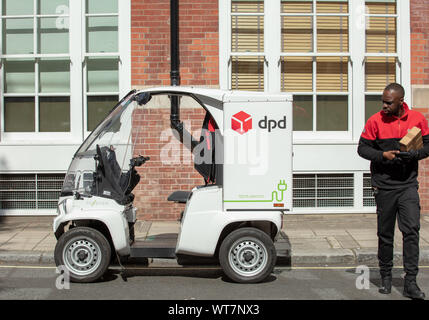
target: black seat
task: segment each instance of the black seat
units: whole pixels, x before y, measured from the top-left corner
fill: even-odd
[[[186,203],[188,198],[191,193],[192,192],[186,191],[176,191],[172,193],[171,193],[167,199],[169,201],[173,201],[179,203]]]
[[[104,146],[100,148],[100,146],[96,144],[96,150],[97,154],[96,159],[98,162],[97,169],[97,177],[95,180],[95,187],[93,193],[94,195],[113,199],[122,205],[127,204],[133,201],[134,196],[131,192],[134,187],[136,186],[140,179],[140,177],[133,167],[124,175],[117,161],[114,149]]]

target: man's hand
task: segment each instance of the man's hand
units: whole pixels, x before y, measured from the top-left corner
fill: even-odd
[[[387,151],[383,152],[383,158],[388,159],[386,160],[391,160],[395,159],[397,154],[399,154],[400,151],[396,150],[390,150],[392,151]]]
[[[419,156],[419,155],[418,151],[414,150],[411,150],[407,152],[402,152],[396,156],[399,157],[403,160],[405,161],[409,161],[418,160]]]

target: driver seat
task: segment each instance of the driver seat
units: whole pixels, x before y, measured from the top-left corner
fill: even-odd
[[[183,203],[185,204],[189,198],[191,192],[185,191],[173,191],[175,192],[171,193],[167,199],[168,201],[172,201],[178,203]]]

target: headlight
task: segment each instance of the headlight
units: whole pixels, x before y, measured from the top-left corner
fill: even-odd
[[[60,214],[65,214],[70,213],[72,208],[73,200],[69,198],[65,199],[58,204],[58,210]]]
[[[65,214],[65,210],[64,206],[65,204],[65,200],[64,200],[60,202],[59,202],[57,207],[57,211],[59,215],[64,214]]]
[[[73,203],[73,199],[69,198],[67,200],[66,198],[65,205],[66,213],[70,213],[72,210]]]

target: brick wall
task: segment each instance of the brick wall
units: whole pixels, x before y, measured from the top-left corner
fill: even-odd
[[[429,158],[419,162],[419,187],[420,201],[421,209],[422,213],[427,214],[429,213]],[[424,109],[414,109],[419,111],[425,115],[426,119],[429,119],[429,112],[428,108]]]
[[[218,0],[179,0],[179,40],[181,85],[204,86],[219,86],[219,67],[218,63],[219,57],[218,36]],[[132,40],[131,54],[132,58],[132,87],[140,87],[170,85],[170,0],[132,0],[131,34]]]
[[[413,85],[429,85],[429,1],[425,0],[410,0],[411,22],[411,77]]]
[[[138,217],[142,219],[159,220],[173,220],[179,217],[184,205],[166,201],[167,197],[174,191],[180,190],[189,191],[195,186],[204,184],[204,180],[194,169],[190,151],[185,147],[173,136],[172,131],[169,127],[170,123],[170,109],[140,109],[133,117],[134,127],[145,128],[139,131],[136,143],[135,155],[140,154],[150,157],[150,161],[138,169],[141,179],[139,184],[133,192],[136,196],[134,203],[138,209]],[[181,108],[181,118],[194,135],[198,139],[205,111],[201,108]]]
[[[140,219],[163,220],[177,219],[185,205],[174,204],[166,200],[170,193],[177,190],[190,191],[194,186],[204,184],[202,177],[194,170],[189,151],[181,146],[171,135],[169,109],[157,108],[139,111],[134,118],[135,125],[145,129],[140,132],[140,137],[136,144],[136,153],[150,156],[151,160],[138,170],[142,180],[135,190],[136,197],[135,204],[139,210],[137,215]],[[218,11],[218,0],[179,0],[179,12],[180,84],[186,86],[219,87]],[[137,88],[170,85],[170,0],[132,0],[131,34],[132,40],[132,87]],[[190,122],[194,137],[198,138],[204,115],[203,108],[181,108],[181,121]],[[161,159],[161,152],[167,148],[175,149],[176,161],[170,164]]]
[[[413,97],[413,103],[417,110],[423,113],[429,120],[429,101],[427,98],[429,95],[429,1],[423,0],[410,0],[411,30],[411,73]],[[429,158],[420,162],[420,169],[419,176],[421,205],[423,213],[429,213]]]

